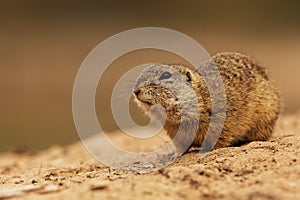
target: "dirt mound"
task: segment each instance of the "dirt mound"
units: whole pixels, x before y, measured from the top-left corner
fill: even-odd
[[[201,160],[197,151],[187,153],[168,167],[153,172],[142,174],[136,174],[112,169],[95,161],[86,151],[80,143],[64,147],[54,146],[42,152],[19,151],[7,153],[0,155],[0,199],[9,199],[16,197],[23,199],[130,199],[296,199],[300,198],[300,127],[299,114],[281,117],[273,138],[265,142],[252,142],[243,146],[218,149],[211,152]],[[122,140],[122,133],[116,133],[112,136]]]

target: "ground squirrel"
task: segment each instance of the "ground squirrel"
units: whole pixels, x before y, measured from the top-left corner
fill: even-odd
[[[278,91],[269,79],[265,69],[250,57],[239,53],[219,53],[212,56],[212,59],[220,74],[224,84],[226,99],[226,116],[221,134],[214,148],[225,147],[257,140],[267,140],[271,135],[280,111],[280,100]],[[164,127],[169,135],[174,138],[180,122],[193,122],[193,113],[197,111],[200,113],[198,129],[191,146],[201,146],[207,132],[211,116],[211,100],[209,92],[205,82],[197,70],[181,65],[172,65],[154,64],[145,68],[136,82],[134,92],[135,100],[142,109],[147,113],[152,105],[156,104],[160,104],[166,109],[167,118]],[[190,94],[184,90],[184,85],[190,85],[197,96],[197,101],[198,108],[190,108]],[[186,82],[180,82],[175,80],[174,71],[178,72],[181,76],[185,78]],[[181,107],[187,107],[189,110],[185,114],[181,112]],[[189,130],[187,127],[186,131],[188,135]],[[175,96],[174,91],[177,91]]]

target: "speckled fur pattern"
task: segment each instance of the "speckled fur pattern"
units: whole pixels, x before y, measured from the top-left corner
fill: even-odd
[[[258,140],[266,140],[270,138],[279,114],[281,105],[278,90],[269,79],[265,68],[248,56],[240,53],[234,53],[229,52],[215,54],[212,58],[213,62],[208,61],[202,64],[209,70],[209,65],[214,63],[218,70],[222,78],[224,84],[226,96],[226,116],[221,134],[214,148],[225,147],[247,142]],[[135,90],[135,99],[139,106],[147,113],[151,105],[160,104],[166,109],[167,115],[167,120],[164,127],[169,135],[174,139],[180,123],[190,124],[197,119],[199,120],[199,126],[197,134],[193,141],[192,146],[201,146],[204,139],[207,133],[208,127],[211,122],[211,112],[212,100],[204,79],[201,76],[198,71],[180,64],[178,65],[152,65],[143,70],[136,83]],[[220,129],[217,124],[210,124],[216,131]],[[193,91],[189,91],[188,87],[192,87]],[[180,72],[181,76],[173,75]],[[197,107],[194,103],[196,97]],[[199,113],[201,118],[197,118]],[[187,127],[187,135],[189,129]]]

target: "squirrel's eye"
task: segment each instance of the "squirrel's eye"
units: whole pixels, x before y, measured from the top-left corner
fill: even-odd
[[[172,74],[168,72],[164,72],[160,77],[159,80],[168,79],[172,77]]]
[[[190,82],[192,81],[192,77],[190,72],[188,72],[186,73],[187,79],[187,81]]]

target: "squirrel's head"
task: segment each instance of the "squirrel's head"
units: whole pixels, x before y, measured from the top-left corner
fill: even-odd
[[[143,70],[140,75],[136,82],[134,90],[135,101],[137,102],[138,106],[142,108],[148,115],[151,106],[157,104],[162,105],[165,109],[167,116],[167,120],[173,123],[179,123],[183,120],[191,120],[199,115],[198,110],[198,93],[194,91],[193,84],[196,74],[190,69],[185,66],[181,65],[171,65],[155,64],[151,64]],[[153,112],[158,115],[158,117],[162,116],[159,110]]]

